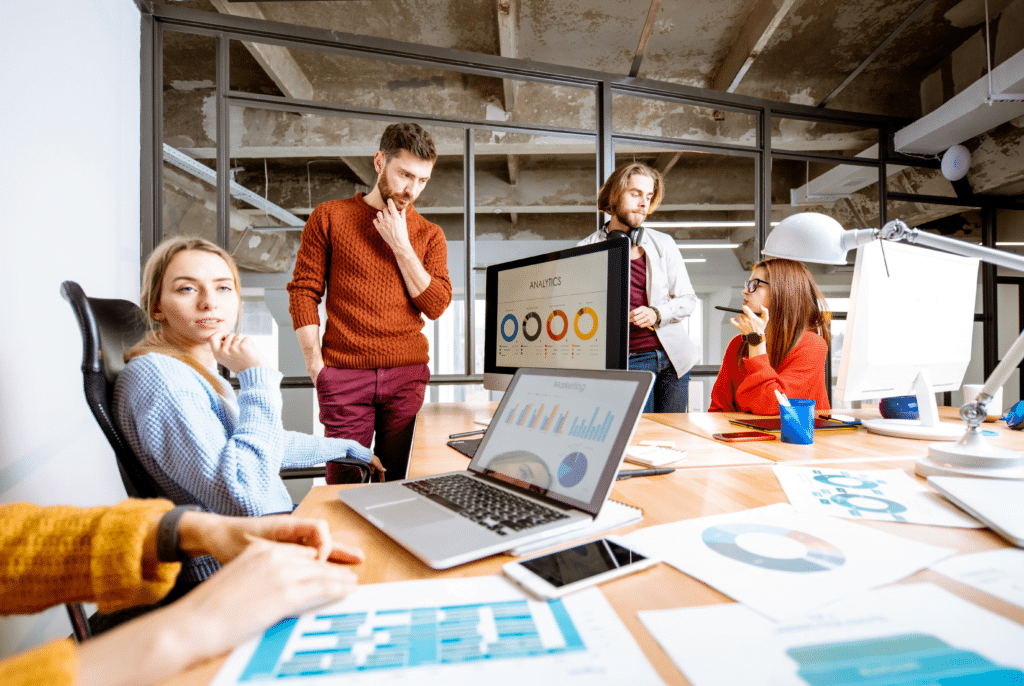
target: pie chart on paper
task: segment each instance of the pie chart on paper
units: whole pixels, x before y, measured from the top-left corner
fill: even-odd
[[[563,459],[559,465],[557,478],[559,482],[563,487],[570,488],[576,486],[585,476],[587,469],[587,459],[581,452],[572,452]]]

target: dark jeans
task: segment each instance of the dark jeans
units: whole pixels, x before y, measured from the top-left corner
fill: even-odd
[[[677,378],[674,368],[666,353],[662,350],[630,354],[627,367],[631,370],[645,370],[655,373],[655,382],[644,408],[643,413],[684,413],[688,411],[688,396],[689,372]]]

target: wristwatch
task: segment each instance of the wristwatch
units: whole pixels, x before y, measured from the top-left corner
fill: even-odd
[[[157,551],[157,559],[162,562],[186,562],[191,558],[180,549],[180,537],[178,528],[181,517],[188,511],[201,511],[201,508],[195,505],[183,505],[175,507],[164,514],[158,525],[156,545]]]
[[[764,339],[762,335],[755,332],[751,332],[744,335],[744,339],[750,346],[754,346],[758,345],[762,343]]]

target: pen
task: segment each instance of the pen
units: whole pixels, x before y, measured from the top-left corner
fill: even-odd
[[[486,432],[485,428],[480,430],[476,430],[452,434],[447,437],[450,439],[454,439],[466,437],[474,435],[481,434]]]
[[[667,474],[674,472],[676,468],[655,468],[651,469],[635,469],[619,471],[616,478],[620,480],[643,476],[651,476]]]
[[[720,306],[716,305],[715,308],[721,311],[731,312],[732,313],[743,314],[743,310],[724,306]]]

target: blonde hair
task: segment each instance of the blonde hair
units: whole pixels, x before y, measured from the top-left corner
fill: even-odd
[[[221,396],[227,392],[222,381],[187,351],[167,340],[162,330],[162,324],[156,317],[165,276],[170,263],[180,253],[193,250],[215,254],[222,258],[231,270],[236,293],[239,297],[239,309],[241,309],[240,282],[237,266],[232,258],[225,250],[205,239],[190,237],[175,237],[166,240],[156,247],[147,260],[143,272],[140,299],[149,330],[142,340],[125,353],[125,362],[149,353],[158,353],[172,357],[188,365],[203,377]]]

